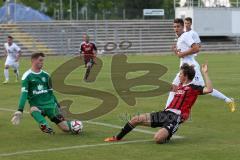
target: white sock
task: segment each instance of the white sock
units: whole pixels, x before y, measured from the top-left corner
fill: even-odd
[[[166,104],[165,108],[167,108],[169,106],[173,99],[174,98],[175,92],[170,91],[169,94]]]
[[[9,80],[9,73],[8,69],[4,69],[4,72],[5,80]]]
[[[212,93],[210,93],[210,94],[215,97],[223,100],[226,102],[231,102],[232,100],[217,90],[215,89],[214,88]]]

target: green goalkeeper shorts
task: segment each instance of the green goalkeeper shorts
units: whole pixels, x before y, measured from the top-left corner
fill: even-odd
[[[63,116],[60,111],[60,110],[57,105],[53,104],[54,105],[49,105],[38,107],[38,108],[41,112],[41,113],[44,117],[46,116],[53,122],[57,124],[65,120]]]

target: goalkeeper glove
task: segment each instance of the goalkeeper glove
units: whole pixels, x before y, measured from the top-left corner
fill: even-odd
[[[18,125],[19,124],[22,117],[22,112],[20,111],[16,111],[13,116],[11,120],[12,124],[14,125]]]

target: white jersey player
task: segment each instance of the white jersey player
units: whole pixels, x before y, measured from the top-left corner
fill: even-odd
[[[4,44],[6,59],[5,63],[5,67],[4,71],[5,81],[3,83],[5,84],[9,82],[9,70],[8,72],[9,67],[12,67],[14,70],[15,75],[16,73],[16,82],[18,81],[19,75],[19,59],[21,54],[21,50],[20,47],[19,47],[14,43],[13,42],[13,38],[12,36],[8,36],[7,41],[8,42]]]
[[[194,66],[195,72],[195,76],[192,83],[193,83],[196,85],[204,86],[204,80],[201,73],[200,69],[200,65],[198,63],[195,59],[195,54],[191,54],[194,53],[197,53],[199,50],[199,45],[196,43],[194,41],[191,36],[188,32],[183,32],[178,38],[177,40],[176,51],[177,56],[180,58],[180,66],[181,68],[182,64],[186,63],[190,65]],[[179,73],[178,73],[173,82],[174,85],[178,86],[180,82],[179,77]],[[189,51],[193,52],[188,54],[186,54],[184,53],[190,52]],[[185,54],[185,55],[180,55],[183,54]]]
[[[180,59],[180,66],[184,63],[186,63],[190,65],[193,65],[196,73],[192,83],[196,85],[205,86],[205,84],[201,73],[199,64],[198,63],[195,59],[195,54],[199,52],[200,47],[199,43],[194,40],[192,36],[191,32],[184,32],[184,23],[182,19],[175,19],[174,22],[174,30],[177,36],[178,37],[176,46],[173,48],[175,53]],[[235,111],[235,104],[233,100],[227,97],[220,92],[215,89],[212,90],[214,91],[210,94],[213,96],[224,100],[228,103],[230,108],[232,112]],[[180,82],[179,77],[179,73],[178,73],[175,78],[172,84],[172,90],[169,95],[166,106],[170,105],[169,104],[172,100],[174,96],[176,89],[176,88]]]
[[[188,32],[189,32],[195,42],[196,43],[200,45],[201,43],[200,37],[199,37],[198,33],[190,28],[190,30],[185,31]]]
[[[185,30],[184,28],[185,32],[188,32],[191,36],[195,43],[197,43],[201,48],[201,41],[199,36],[198,33],[191,28],[192,24],[192,19],[189,17],[188,17],[184,19],[184,24]],[[196,56],[197,56],[197,53],[193,54]]]
[[[186,17],[184,20],[185,31],[189,33],[194,41],[196,43],[200,46],[201,41],[199,37],[198,33],[191,28],[192,26],[192,18],[190,17]],[[234,100],[226,96],[222,93],[215,89],[212,90],[214,91],[210,94],[215,97],[223,100],[227,103],[228,103],[228,104],[231,109],[231,111],[234,111],[235,109],[235,105]],[[196,54],[198,53],[194,54],[194,55],[198,55]]]

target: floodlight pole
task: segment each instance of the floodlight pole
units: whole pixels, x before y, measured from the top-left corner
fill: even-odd
[[[70,14],[70,22],[72,19],[72,0],[70,0],[70,6],[69,4],[70,8],[69,12]]]
[[[88,1],[86,1],[86,16],[85,14],[86,18],[84,19],[88,20]]]
[[[16,24],[16,8],[17,0],[15,0],[14,3],[15,3],[14,6],[14,21]]]
[[[79,20],[79,10],[78,12],[79,8],[79,5],[77,1],[76,2],[76,20]]]
[[[7,8],[6,11],[7,23],[9,23],[10,15],[10,8],[9,4],[10,0],[7,0],[6,3]]]
[[[62,0],[60,0],[60,19],[63,20],[63,4]]]

